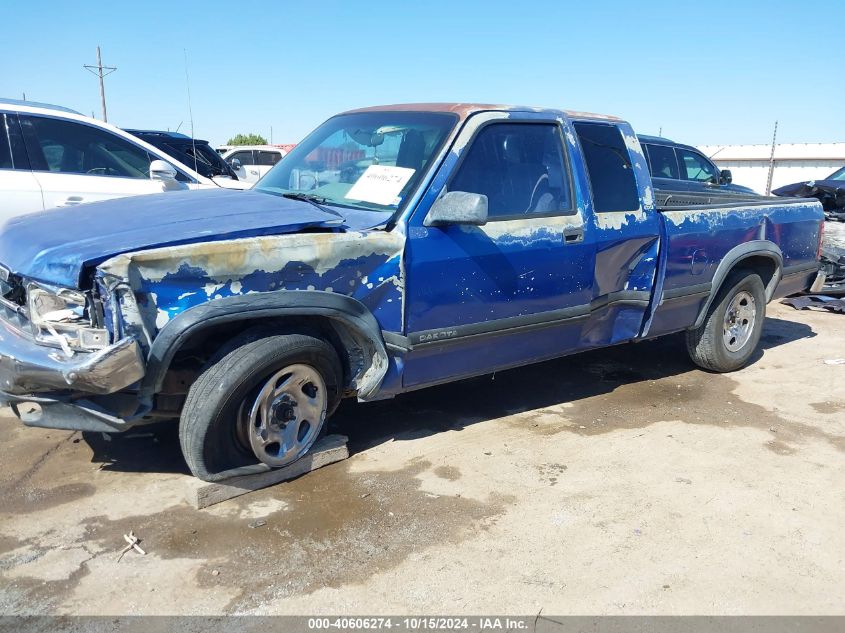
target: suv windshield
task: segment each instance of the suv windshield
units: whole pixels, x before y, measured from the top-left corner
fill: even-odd
[[[374,111],[341,115],[328,120],[298,145],[258,182],[254,189],[273,194],[307,194],[323,199],[327,204],[376,211],[392,211],[398,209],[414,190],[457,121],[454,114],[387,111]]]

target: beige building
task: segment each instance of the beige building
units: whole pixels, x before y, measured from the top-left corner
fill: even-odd
[[[845,165],[845,142],[833,143],[780,144],[775,145],[774,164],[771,189],[796,182],[823,179],[839,168]],[[731,169],[735,184],[747,186],[760,193],[765,193],[770,166],[771,145],[704,145],[697,148],[708,156],[722,169]]]

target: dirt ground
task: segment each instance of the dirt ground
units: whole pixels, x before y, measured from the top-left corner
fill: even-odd
[[[443,613],[586,614],[845,614],[845,364],[824,364],[845,356],[845,315],[796,311],[771,304],[761,352],[750,367],[731,375],[714,375],[692,368],[679,337],[594,352],[370,404],[345,403],[334,420],[333,428],[350,436],[351,458],[287,483],[196,512],[184,500],[189,478],[172,429],[111,437],[24,428],[6,411],[0,412],[0,614]],[[116,558],[130,529],[142,538],[146,556],[130,552],[118,563]]]

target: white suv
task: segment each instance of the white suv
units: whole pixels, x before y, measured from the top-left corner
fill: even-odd
[[[237,175],[240,181],[244,181],[248,183],[253,184],[272,168],[287,152],[283,149],[270,145],[253,145],[249,146],[235,146],[223,154],[223,159],[227,161]]]
[[[63,207],[112,198],[176,190],[224,187],[245,188],[232,179],[223,179],[219,182],[206,178],[147,143],[113,126],[61,107],[13,100],[0,99],[0,223],[14,216],[56,207]]]

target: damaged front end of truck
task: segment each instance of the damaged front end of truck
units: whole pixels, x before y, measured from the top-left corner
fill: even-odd
[[[88,289],[63,288],[27,280],[6,270],[2,274],[2,329],[0,333],[0,395],[27,425],[100,431],[117,431],[157,419],[177,417],[191,382],[224,343],[255,327],[315,331],[338,344],[348,376],[347,389],[365,398],[375,392],[387,369],[387,356],[373,312],[387,321],[400,318],[403,282],[400,263],[403,239],[400,234],[383,231],[313,231],[300,233],[197,243],[124,253],[102,262],[94,269]]]
[[[192,223],[190,228],[176,216],[170,230],[145,228],[143,219],[136,220],[130,231],[125,224],[111,237],[93,238],[82,230],[55,236],[11,258],[0,270],[0,396],[26,425],[105,432],[121,431],[136,425],[178,416],[191,382],[226,344],[259,327],[314,332],[334,343],[343,356],[346,392],[366,399],[378,389],[388,365],[379,323],[400,323],[404,279],[400,262],[405,237],[401,230],[388,231],[374,227],[352,228],[307,203],[253,193],[282,207],[273,224],[252,229],[242,213],[230,222],[233,230],[210,234],[203,224]],[[5,227],[1,241],[21,243],[44,229],[49,219],[33,218]],[[207,215],[217,206],[222,217],[231,202],[250,202],[250,198],[226,192],[192,197]],[[135,202],[136,208],[155,216],[154,208],[173,205],[173,193],[169,199],[144,198]],[[109,205],[124,209],[125,200],[88,205],[104,212]],[[116,247],[135,248],[104,258],[103,254]]]
[[[107,322],[112,315],[108,290],[64,288],[25,279],[0,266],[0,346],[0,399],[8,403],[25,424],[55,428],[85,428],[102,430],[118,428],[124,423],[115,417],[108,403],[109,396],[141,380],[145,373],[143,351],[138,339]]]

